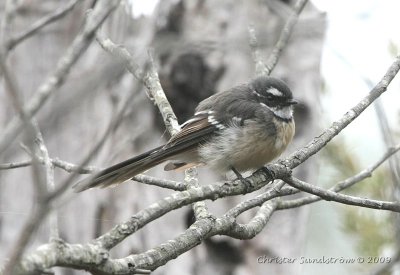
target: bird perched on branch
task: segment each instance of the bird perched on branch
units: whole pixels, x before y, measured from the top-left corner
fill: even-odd
[[[294,135],[295,129],[293,117],[293,105],[297,103],[293,98],[291,90],[283,81],[269,76],[259,76],[246,83],[213,95],[199,103],[194,115],[181,126],[181,130],[169,140],[166,144],[98,172],[76,183],[73,187],[76,193],[94,187],[105,187],[127,181],[136,175],[164,162],[171,161],[164,166],[165,171],[183,169],[199,165],[207,165],[219,173],[225,173],[231,170],[240,178],[240,172],[258,169],[280,155],[287,147]]]

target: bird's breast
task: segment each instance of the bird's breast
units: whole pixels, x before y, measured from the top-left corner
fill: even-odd
[[[279,121],[274,118],[274,127],[257,122],[250,122],[243,126],[239,127],[227,127],[224,132],[217,136],[209,142],[199,148],[199,154],[203,162],[220,172],[225,172],[231,169],[232,166],[241,171],[245,171],[257,169],[270,162],[281,154],[285,150],[292,139],[294,134],[294,121],[286,122]]]
[[[279,155],[287,148],[288,144],[292,141],[295,131],[295,125],[293,119],[291,121],[287,122],[282,122],[275,118],[276,135],[275,146],[278,155]]]

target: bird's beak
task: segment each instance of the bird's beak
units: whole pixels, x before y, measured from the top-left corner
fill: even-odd
[[[292,99],[288,101],[288,105],[293,105],[298,104],[298,101],[297,101],[293,99]]]

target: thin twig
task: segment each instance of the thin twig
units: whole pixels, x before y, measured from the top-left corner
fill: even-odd
[[[251,219],[249,223],[245,224],[241,224],[234,222],[230,228],[224,233],[229,236],[235,238],[242,239],[252,239],[257,235],[264,229],[271,217],[275,210],[277,206],[277,200],[274,199],[266,203],[262,204],[260,208],[257,212],[255,216]]]
[[[185,170],[185,176],[184,181],[187,187],[187,189],[200,187],[198,179],[198,175],[197,170],[196,168],[190,168]],[[194,203],[192,206],[194,214],[194,216],[196,220],[208,217],[210,214],[208,210],[208,208],[205,202],[206,201],[201,201]]]
[[[30,214],[28,219],[25,223],[17,240],[13,246],[13,248],[9,256],[9,259],[6,264],[2,273],[2,275],[11,275],[15,274],[14,269],[19,261],[22,255],[32,236],[37,230],[41,222],[45,216],[48,210],[44,208],[44,204],[39,204],[39,206],[34,209]]]
[[[13,0],[5,0],[3,6],[4,4],[4,9],[2,13],[2,17],[0,21],[0,45],[2,45],[3,45],[7,38],[7,28],[9,28],[11,19],[15,10],[13,6],[15,4]],[[2,46],[0,46],[0,51],[4,51],[4,49],[2,49]]]
[[[0,164],[0,170],[14,169],[23,167],[27,167],[33,164],[31,160],[27,160],[25,161],[16,162],[4,163]]]
[[[371,177],[373,172],[382,164],[388,159],[400,150],[400,144],[395,147],[391,148],[375,163],[353,176],[341,181],[334,186],[328,190],[335,192],[339,192],[350,187],[359,182],[369,177]],[[277,209],[286,209],[303,206],[304,205],[320,201],[323,199],[317,196],[313,195],[302,198],[286,201],[280,201]]]
[[[132,180],[142,183],[156,186],[177,191],[182,191],[187,189],[186,185],[182,182],[161,179],[143,174],[138,174],[140,175],[135,176]],[[61,160],[57,158],[50,158],[52,165],[65,171],[71,173],[73,172],[81,174],[90,174],[94,172],[99,171],[101,169],[94,166],[86,166],[82,167],[78,165]],[[14,169],[23,167],[27,167],[32,165],[32,160],[26,160],[26,161],[6,163],[0,164],[0,170]],[[38,159],[41,164],[44,164],[44,159],[40,157]],[[29,152],[30,156],[32,154]]]
[[[95,32],[109,15],[119,4],[120,0],[115,0],[111,1],[103,1],[98,3],[92,13],[88,16],[82,31],[78,34],[64,55],[60,59],[57,64],[56,68],[52,74],[41,84],[32,98],[24,107],[24,111],[29,117],[33,117],[41,108],[47,100],[64,82],[72,67],[89,46],[93,38]],[[21,130],[23,125],[19,117],[14,117],[2,131],[2,136],[0,140],[0,153],[2,153],[16,137]]]
[[[212,184],[205,186],[197,187],[193,187],[181,192],[175,192],[172,195],[152,204],[149,208],[141,210],[127,221],[116,226],[108,232],[96,239],[96,243],[100,246],[109,249],[115,246],[124,240],[124,239],[155,219],[160,217],[173,210],[189,204],[208,199],[214,200],[222,197],[231,196],[248,193],[258,190],[270,182],[270,178],[261,173],[258,173],[248,180],[251,184],[250,187],[239,179],[221,184]],[[280,170],[275,170],[274,174],[281,174]],[[280,169],[280,167],[275,166],[270,169]]]
[[[43,28],[51,23],[64,17],[70,11],[75,7],[78,2],[83,0],[72,0],[63,7],[61,7],[53,13],[46,16],[40,19],[36,22],[31,25],[28,29],[21,33],[12,37],[5,43],[5,47],[7,51],[11,50],[18,44],[30,37],[34,35]]]
[[[327,201],[332,201],[339,202],[345,204],[352,205],[369,208],[383,210],[390,210],[396,212],[400,212],[400,202],[391,202],[375,200],[346,195],[329,190],[327,190],[300,180],[293,177],[289,177],[284,180],[285,182],[294,187],[305,192],[316,195]]]
[[[346,113],[338,120],[332,123],[332,125],[317,137],[315,138],[304,147],[296,151],[284,159],[278,161],[282,164],[291,169],[295,168],[310,157],[318,152],[329,142],[353,121],[373,102],[386,91],[388,86],[400,70],[400,56],[398,56],[391,65],[379,83],[372,89],[370,93],[366,96],[356,105]]]
[[[388,148],[394,146],[395,144],[393,136],[393,132],[390,128],[388,120],[382,101],[378,99],[374,103],[374,107],[378,121],[378,124],[385,144]],[[374,87],[374,83],[367,77],[355,68],[353,64],[341,54],[339,52],[335,51],[336,56],[343,62],[352,69],[356,72],[370,90]],[[389,159],[389,165],[393,183],[400,182],[400,159],[396,156]],[[397,192],[394,192],[395,197]]]
[[[295,188],[289,188],[281,189],[285,184],[282,180],[272,184],[272,186],[265,192],[259,195],[254,198],[249,199],[242,202],[237,205],[223,215],[227,217],[235,218],[244,212],[255,207],[260,206],[264,203],[278,196],[284,196],[291,195],[298,192]]]
[[[93,146],[89,152],[83,159],[77,167],[83,167],[87,165],[87,164],[100,149],[104,144],[111,133],[115,131],[122,122],[122,118],[136,94],[141,90],[142,86],[141,82],[136,82],[132,92],[127,95],[124,99],[119,102],[121,102],[113,116],[110,121],[106,129],[102,135],[97,143]],[[71,175],[51,194],[50,193],[50,198],[54,199],[55,198],[63,194],[65,190],[67,190],[77,174],[77,171],[72,171]]]
[[[100,25],[116,6],[119,1],[114,1],[113,5],[108,1],[105,0],[97,5],[98,9],[87,19],[86,30],[83,35],[78,35],[79,39],[74,41],[73,45],[67,53],[61,61],[55,73],[42,85],[33,101],[25,107],[22,107],[22,103],[19,99],[18,94],[18,90],[16,86],[9,75],[2,56],[0,56],[1,69],[5,78],[14,101],[14,104],[18,111],[22,120],[22,124],[19,118],[14,119],[16,128],[14,128],[5,135],[0,143],[0,153],[3,149],[2,146],[7,146],[12,136],[17,134],[24,125],[28,126],[32,133],[36,132],[36,136],[38,136],[37,132],[31,121],[34,114],[43,104],[52,91],[54,91],[60,85],[74,62],[76,62],[80,55],[87,46],[92,32]],[[31,237],[35,232],[46,215],[50,210],[49,205],[53,197],[45,198],[38,169],[34,166],[34,176],[40,200],[38,205],[33,211],[25,225],[14,246],[8,261],[4,269],[3,274],[14,274],[15,267],[21,256]],[[33,164],[38,161],[34,153],[34,160]],[[45,159],[45,163],[50,161]]]
[[[143,82],[143,83],[147,89],[150,99],[154,101],[158,108],[163,118],[164,123],[171,136],[179,132],[180,128],[178,121],[168,100],[161,86],[154,60],[151,52],[149,50],[150,69],[147,74],[143,73],[139,66],[135,61],[133,57],[125,47],[117,45],[107,38],[104,38],[98,31],[96,39],[103,49],[122,61],[128,70],[128,71],[132,73],[134,77]],[[185,171],[185,182],[188,188],[192,187],[198,187],[197,171],[193,168]],[[209,216],[208,210],[204,202],[196,202],[193,206],[196,218]]]
[[[288,42],[294,27],[298,20],[298,18],[304,7],[307,4],[308,0],[298,0],[295,5],[292,13],[286,22],[281,32],[280,36],[271,53],[266,63],[265,67],[264,74],[269,75],[272,71],[276,65],[281,54],[283,50],[286,46]]]
[[[169,189],[177,191],[183,191],[187,189],[187,185],[186,183],[169,180],[162,179],[146,175],[140,174],[132,178],[132,180],[145,184],[157,186],[163,188]]]
[[[41,200],[42,196],[46,191],[44,187],[44,183],[42,181],[41,173],[39,168],[37,156],[35,155],[32,162],[32,169],[35,189],[37,196],[39,207],[36,213],[34,209],[32,214],[24,226],[25,228],[18,237],[11,251],[9,259],[4,269],[4,274],[11,274],[14,267],[22,255],[32,235],[36,230],[40,223],[40,219],[43,215],[41,209],[45,209],[46,202]],[[35,137],[38,133],[38,129],[30,116],[28,116],[23,108],[23,103],[21,97],[21,92],[14,77],[10,72],[5,62],[4,55],[0,52],[0,69],[4,78],[6,86],[6,90],[14,106],[22,120],[27,132],[29,142],[28,145],[32,152],[35,148],[33,141]]]
[[[40,154],[43,159],[43,165],[45,169],[45,179],[47,190],[47,192],[51,192],[55,190],[54,173],[54,166],[44,142],[43,137],[38,126],[36,125],[37,131],[36,129],[37,135],[36,140],[37,144]],[[59,238],[58,223],[58,214],[56,210],[51,213],[49,218],[50,234],[50,240]],[[42,202],[45,203],[47,202]]]
[[[252,53],[253,61],[255,64],[255,74],[257,75],[261,75],[267,72],[267,68],[265,64],[262,60],[261,55],[259,50],[258,39],[257,41],[256,31],[254,25],[249,25],[248,29],[249,39],[249,45]]]
[[[109,53],[123,62],[128,71],[137,79],[143,82],[149,93],[150,97],[156,104],[159,109],[162,116],[168,132],[172,135],[176,134],[180,129],[177,119],[167,99],[159,81],[158,74],[154,62],[150,53],[149,52],[150,62],[150,69],[148,73],[144,73],[140,66],[135,61],[133,57],[127,49],[121,45],[117,45],[109,39],[102,36],[100,32],[97,32],[96,39],[102,48]]]

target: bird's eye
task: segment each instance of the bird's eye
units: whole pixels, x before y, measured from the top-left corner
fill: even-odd
[[[270,94],[267,94],[266,96],[267,100],[271,101],[274,100],[274,96]]]

